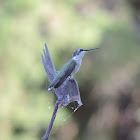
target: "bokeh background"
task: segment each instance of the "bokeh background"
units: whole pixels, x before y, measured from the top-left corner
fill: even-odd
[[[47,43],[56,70],[60,70],[63,66],[71,57],[74,50],[78,48],[89,48],[100,47],[101,49],[86,54],[84,58],[79,72],[74,76],[79,84],[83,105],[70,117],[72,110],[70,106],[62,109],[58,112],[51,135],[50,140],[140,140],[140,51],[140,0],[35,0],[1,0],[0,3],[0,140],[37,140],[42,139],[50,121],[56,99],[55,95],[47,90],[49,83],[45,72],[43,66],[41,58],[45,42]]]

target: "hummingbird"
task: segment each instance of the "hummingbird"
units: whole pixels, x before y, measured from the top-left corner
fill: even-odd
[[[60,87],[63,83],[69,76],[70,80],[74,74],[78,72],[81,65],[82,59],[85,53],[92,50],[98,49],[100,48],[94,48],[90,49],[78,49],[73,52],[72,59],[69,60],[58,73],[54,79],[53,80],[48,89],[48,91],[52,89],[54,89]]]

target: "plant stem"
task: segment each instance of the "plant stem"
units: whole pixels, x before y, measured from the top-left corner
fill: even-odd
[[[51,120],[45,135],[44,138],[44,140],[48,140],[52,129],[52,127],[54,123],[54,121],[56,117],[57,112],[58,112],[60,101],[57,100],[55,105],[54,109]]]

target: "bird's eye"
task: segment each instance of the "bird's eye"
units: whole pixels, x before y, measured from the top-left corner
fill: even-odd
[[[78,51],[78,55],[81,51],[81,50],[80,48]]]

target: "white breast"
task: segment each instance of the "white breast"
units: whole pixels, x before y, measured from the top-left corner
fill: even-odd
[[[78,60],[80,59],[74,58],[73,58],[76,63],[76,65],[72,73],[72,75],[78,72],[81,65],[81,63],[82,59]]]

